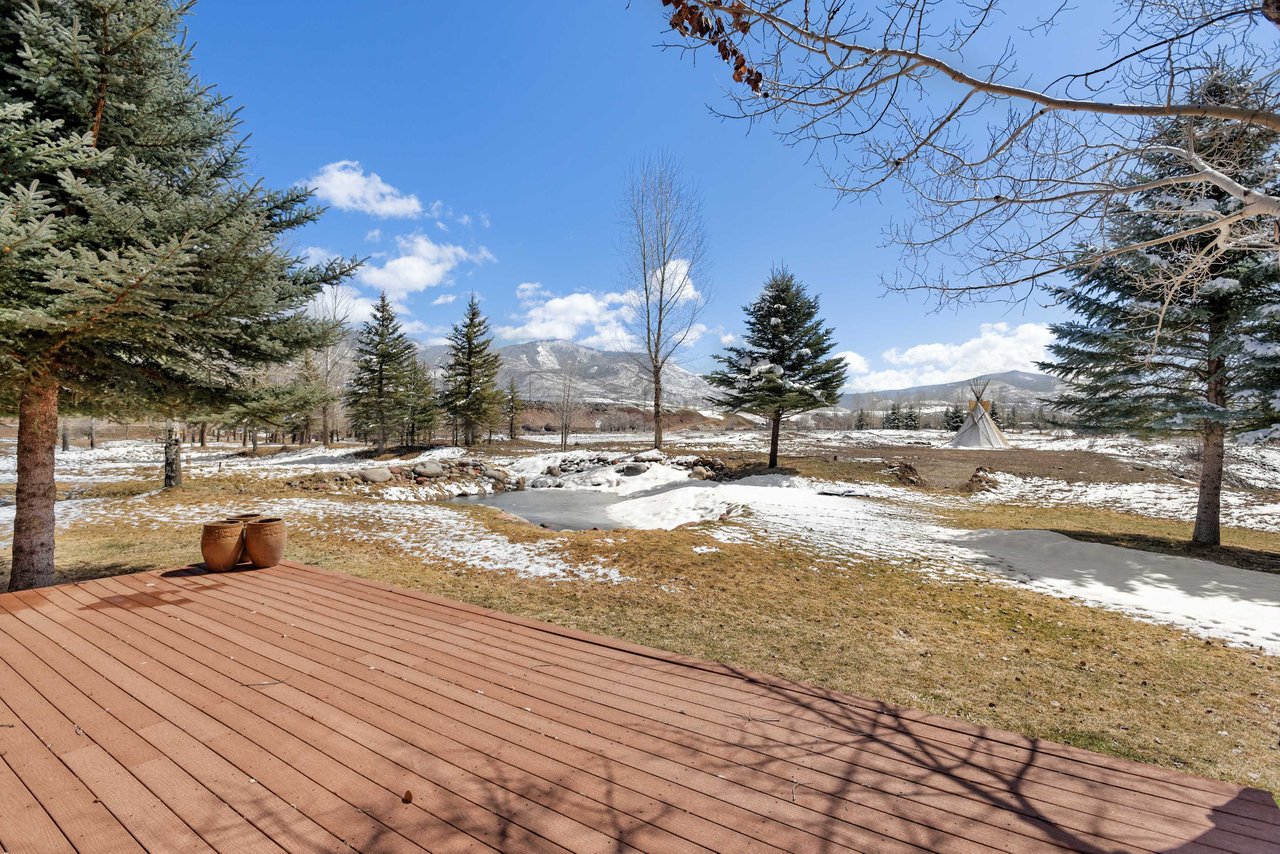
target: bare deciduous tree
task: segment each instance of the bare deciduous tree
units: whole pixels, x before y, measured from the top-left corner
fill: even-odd
[[[312,313],[318,318],[340,328],[341,332],[326,346],[316,351],[314,361],[321,383],[333,395],[333,399],[325,402],[321,408],[321,427],[324,445],[331,445],[336,427],[339,400],[350,374],[352,350],[351,341],[347,328],[354,306],[354,299],[351,287],[344,285],[330,285],[312,303]]]
[[[567,356],[561,362],[556,379],[558,386],[558,395],[552,406],[558,420],[561,452],[567,451],[574,418],[580,407],[580,394],[578,388],[578,363],[575,357]]]
[[[1201,234],[1213,235],[1210,253],[1280,248],[1280,196],[1269,190],[1277,174],[1240,176],[1230,161],[1204,156],[1213,141],[1189,132],[1175,139],[1162,132],[1174,125],[1280,131],[1280,103],[1273,84],[1280,41],[1280,1],[1149,0],[1118,4],[1114,23],[1098,27],[1096,51],[1060,35],[1062,23],[1085,9],[1067,4],[1017,4],[992,0],[890,0],[888,4],[834,0],[663,0],[684,47],[710,48],[729,64],[739,88],[731,114],[751,120],[771,119],[784,140],[812,145],[834,188],[843,195],[903,191],[915,210],[910,222],[890,229],[890,238],[904,249],[904,264],[887,286],[901,290],[930,289],[945,299],[1026,296],[1041,278],[1151,246],[1108,242],[1109,213],[1154,189],[1165,189],[1153,202],[1181,227],[1159,241],[1173,242]],[[1256,90],[1242,102],[1223,103],[1207,97],[1204,77],[1216,66],[1253,82]],[[1063,57],[1070,66],[1039,77],[1017,66],[1033,52]],[[1141,179],[1143,159],[1156,155],[1178,164],[1177,172],[1153,182]],[[1192,287],[1213,259],[1199,258],[1165,287]],[[1196,208],[1211,189],[1228,193],[1237,203],[1227,212]]]
[[[682,176],[679,168],[671,158],[663,155],[644,158],[632,168],[622,206],[622,236],[623,279],[628,301],[627,328],[642,345],[642,367],[652,385],[654,416],[654,447],[663,447],[663,372],[674,355],[703,329],[698,320],[707,302],[707,242],[700,195]]]

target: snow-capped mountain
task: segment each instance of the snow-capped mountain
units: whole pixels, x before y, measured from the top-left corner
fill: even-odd
[[[535,401],[553,401],[559,397],[566,370],[573,374],[576,394],[581,402],[632,405],[651,405],[651,385],[645,377],[637,354],[596,350],[565,340],[543,340],[510,345],[496,349],[504,361],[498,384],[503,385],[514,375],[524,398]],[[701,408],[712,390],[702,377],[669,362],[664,372],[664,400],[668,406]],[[440,365],[447,359],[447,347],[431,346],[422,348],[422,354],[431,364]]]
[[[964,402],[972,398],[970,382],[990,382],[985,397],[1003,404],[1035,408],[1041,405],[1044,399],[1052,397],[1060,384],[1060,380],[1048,375],[1017,370],[984,375],[955,382],[906,388],[845,394],[839,404],[846,409],[880,410],[892,403],[947,404]]]

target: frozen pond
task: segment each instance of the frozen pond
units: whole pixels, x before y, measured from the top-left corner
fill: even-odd
[[[678,483],[623,496],[615,493],[583,489],[541,488],[474,496],[464,496],[452,499],[453,503],[483,504],[518,516],[532,523],[556,530],[611,530],[630,526],[615,519],[607,512],[610,505],[624,501],[690,487],[694,483]]]

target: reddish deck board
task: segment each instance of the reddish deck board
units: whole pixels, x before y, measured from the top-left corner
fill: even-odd
[[[189,569],[131,575],[0,596],[0,851],[274,850],[619,852],[623,851],[1108,852],[1280,852],[1280,809],[1268,793],[1101,755],[545,624],[290,562],[271,569],[215,574]]]

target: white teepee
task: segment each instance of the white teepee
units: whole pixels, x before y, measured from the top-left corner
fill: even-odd
[[[947,446],[952,448],[1005,449],[1012,447],[990,415],[987,403],[982,399],[989,383],[983,382],[980,387],[975,382],[970,386],[975,398],[968,415],[957,434]]]

